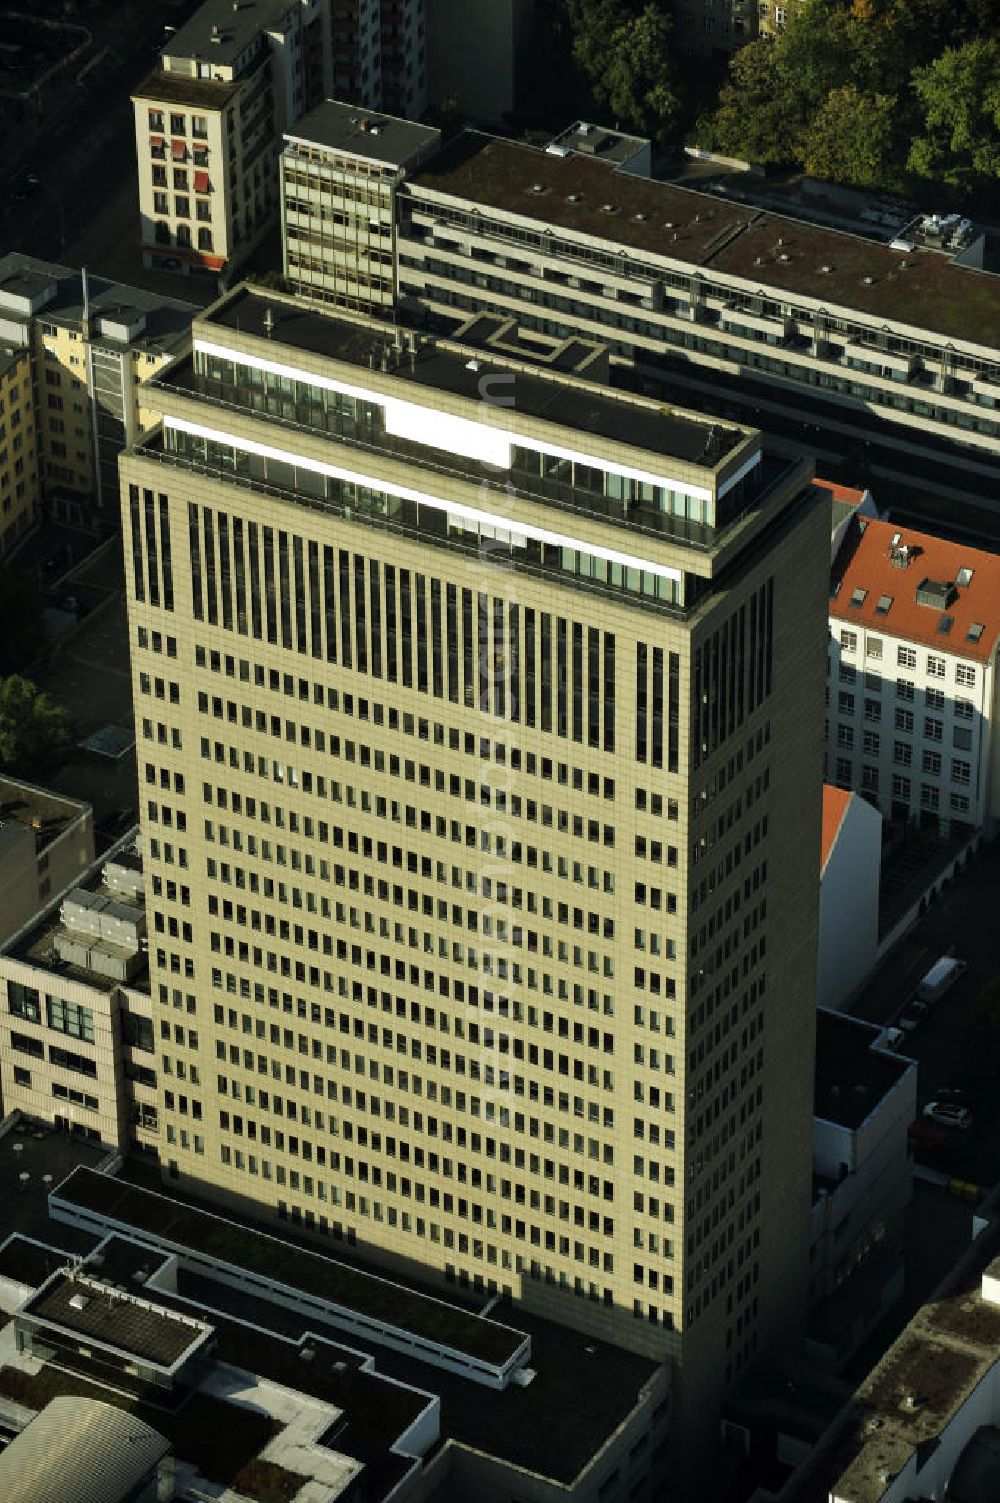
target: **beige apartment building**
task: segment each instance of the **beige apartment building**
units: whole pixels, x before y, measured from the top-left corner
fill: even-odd
[[[151,726],[139,756],[144,844],[162,932],[150,939],[151,986],[158,1034],[183,1021],[197,1032],[163,1043],[161,1103],[167,1180],[462,1287],[503,1291],[561,1322],[679,1365],[685,1414],[708,1423],[722,1389],[761,1344],[789,1332],[804,1307],[812,1172],[810,1148],[829,514],[804,465],[773,458],[756,432],[604,389],[576,372],[600,373],[607,352],[576,339],[545,359],[496,320],[474,319],[458,341],[405,340],[392,328],[241,287],[195,320],[192,351],[149,384],[163,427],[123,456],[121,467],[136,716]],[[176,661],[151,654],[153,632],[176,638]]]
[[[6,374],[2,375],[4,412],[0,416],[0,554],[44,512],[72,524],[98,529],[117,528],[117,454],[149,425],[142,401],[141,383],[185,344],[194,306],[18,253],[0,256],[0,344],[17,352]]]
[[[59,893],[94,861],[94,839],[91,806],[22,781],[0,776],[0,945],[11,936],[44,905],[51,894]]]
[[[223,0],[208,0],[163,46],[159,66],[133,95],[140,208],[140,237],[145,264],[158,269],[216,274],[246,255],[274,223],[277,211],[277,161],[283,129],[329,94],[333,80],[330,0],[251,0],[235,5]]]

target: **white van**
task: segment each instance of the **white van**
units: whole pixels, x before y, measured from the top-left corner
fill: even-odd
[[[966,968],[965,962],[951,956],[942,956],[932,966],[923,977],[916,990],[916,999],[926,1003],[934,1003],[945,994],[964,972]]]

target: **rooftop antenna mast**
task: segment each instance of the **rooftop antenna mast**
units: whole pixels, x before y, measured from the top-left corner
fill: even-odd
[[[84,265],[81,269],[82,299],[82,333],[84,341],[88,341],[90,336],[90,311],[89,282],[87,270]]]

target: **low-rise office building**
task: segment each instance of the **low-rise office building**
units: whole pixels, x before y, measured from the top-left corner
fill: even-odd
[[[997,736],[997,651],[1000,644],[1000,556],[875,519],[860,517],[851,523],[834,563],[831,581],[826,776],[838,786],[862,791],[888,819],[934,827],[944,835],[995,831],[1000,811],[1000,740]]]
[[[0,945],[7,940],[55,895],[79,877],[94,861],[93,813],[89,805],[18,780],[0,776]]]
[[[120,451],[150,426],[142,399],[142,382],[184,346],[195,310],[192,305],[12,251],[0,259],[0,343],[17,350],[16,364],[8,369],[0,399],[0,505],[11,499],[11,509],[0,514],[0,554],[10,526],[12,543],[44,512],[71,524],[101,530],[118,526],[117,458]]]
[[[396,265],[396,191],[405,174],[439,149],[441,131],[397,117],[366,111],[342,102],[325,101],[285,134],[285,145],[280,161],[283,264],[286,286],[298,295],[351,308],[392,310],[397,298]]]
[[[113,1149],[155,1153],[158,1146],[157,1081],[152,1011],[148,987],[148,948],[142,864],[133,831],[21,928],[0,951],[0,1093],[5,1114],[14,1111]],[[185,1030],[180,1018],[170,1024]]]

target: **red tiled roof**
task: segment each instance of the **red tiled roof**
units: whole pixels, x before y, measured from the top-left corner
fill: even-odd
[[[854,519],[833,568],[829,614],[837,620],[972,661],[985,662],[990,658],[1000,633],[1000,556],[884,521]],[[925,580],[954,586],[948,604],[938,607],[917,603],[917,590]],[[893,562],[893,539],[898,535],[910,561],[903,568]],[[973,571],[968,585],[955,585],[961,569]],[[882,595],[893,599],[886,614],[875,610]],[[946,635],[937,630],[944,614],[954,621]],[[968,639],[968,632],[975,623],[984,627],[977,641]],[[850,604],[855,590],[867,591],[861,605]]]
[[[829,492],[833,499],[856,507],[860,505],[868,492],[863,489],[857,489],[816,477],[813,484]]]
[[[850,790],[846,790],[824,783],[823,790],[821,857],[821,874],[824,870],[840,830],[848,806],[854,794]]]

